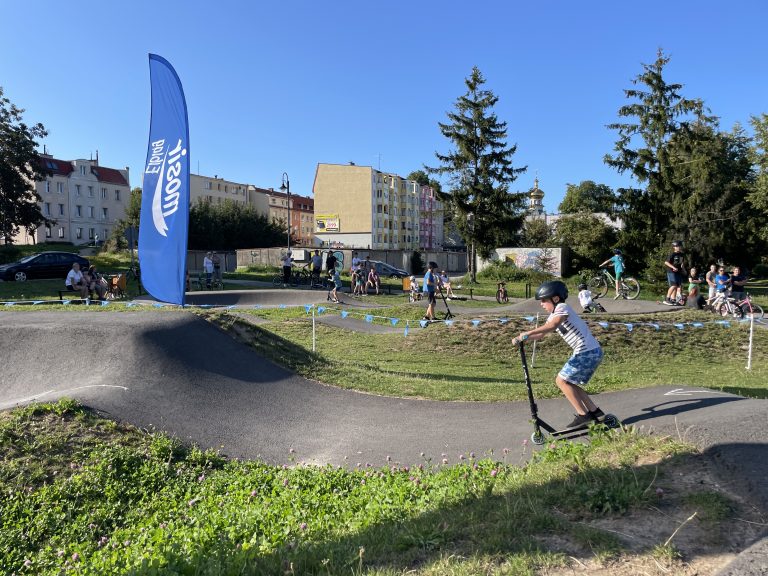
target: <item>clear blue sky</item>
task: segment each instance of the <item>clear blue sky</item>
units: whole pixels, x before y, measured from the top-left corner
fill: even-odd
[[[131,168],[131,186],[138,186],[146,154],[150,95],[147,52],[159,53],[174,65],[185,88],[190,122],[192,171],[265,187],[279,187],[283,170],[289,174],[292,193],[310,195],[317,162],[366,164],[403,175],[435,161],[434,152],[450,149],[437,127],[465,89],[463,82],[476,64],[499,99],[495,112],[508,124],[508,142],[519,146],[513,163],[529,168],[512,186],[512,190],[529,190],[537,173],[548,211],[555,211],[568,184],[590,179],[616,188],[630,182],[605,166],[601,158],[614,147],[615,135],[604,126],[617,120],[617,109],[626,102],[623,91],[642,70],[641,63],[652,63],[660,46],[672,59],[666,70],[666,81],[683,84],[683,96],[702,98],[728,131],[736,121],[747,127],[750,116],[768,112],[768,52],[764,41],[768,4],[760,0],[727,2],[704,0],[490,2],[445,0],[368,2],[358,0],[255,2],[237,1],[100,1],[2,0],[0,30],[0,83],[9,99],[26,110],[25,121],[43,123],[50,133],[44,142],[57,159],[88,158],[98,150],[102,165]]]

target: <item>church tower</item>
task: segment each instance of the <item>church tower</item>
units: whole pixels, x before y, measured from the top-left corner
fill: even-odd
[[[545,214],[543,203],[544,192],[539,189],[537,176],[534,181],[534,187],[530,189],[528,194],[529,198],[529,203],[528,212],[533,217],[543,217]]]

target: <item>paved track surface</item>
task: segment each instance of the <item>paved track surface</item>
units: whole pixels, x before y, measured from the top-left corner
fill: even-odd
[[[257,458],[274,464],[290,463],[292,448],[297,459],[310,463],[354,465],[358,462],[384,466],[387,456],[406,465],[422,461],[421,451],[430,459],[456,461],[460,454],[493,452],[501,460],[503,448],[510,448],[509,462],[519,461],[522,442],[530,436],[528,403],[440,402],[379,397],[335,388],[303,379],[264,359],[195,315],[182,311],[158,312],[141,308],[133,312],[0,312],[0,348],[3,352],[4,368],[0,375],[0,410],[37,400],[48,401],[63,396],[72,397],[115,418],[144,427],[152,426],[204,447],[213,447],[232,457]],[[711,453],[723,473],[723,482],[740,481],[728,486],[768,511],[768,433],[765,420],[768,403],[704,389],[660,387],[605,394],[596,397],[603,410],[614,412],[624,423],[685,438]],[[570,411],[564,399],[540,400],[539,412],[549,422],[560,425],[570,419]],[[768,574],[764,545],[745,555],[747,567],[726,574]],[[521,386],[520,374],[511,374],[510,386]]]

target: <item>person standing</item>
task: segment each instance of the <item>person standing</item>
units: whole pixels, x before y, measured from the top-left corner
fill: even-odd
[[[332,277],[335,271],[337,264],[337,259],[333,251],[329,249],[327,253],[326,260],[326,269],[330,277]]]
[[[319,250],[316,249],[313,256],[311,260],[312,268],[312,279],[313,285],[320,284],[320,277],[322,270],[322,256]]]
[[[731,280],[731,296],[738,301],[744,300],[745,296],[747,277],[741,272],[741,268],[738,266],[734,266],[730,280]]]
[[[212,259],[212,254],[209,250],[204,258],[203,262],[203,266],[204,272],[206,276],[206,285],[207,289],[211,289],[211,283],[214,270],[214,267]]]
[[[682,301],[682,287],[685,271],[685,256],[682,250],[682,242],[673,240],[672,245],[673,251],[666,260],[664,264],[667,269],[667,276],[669,287],[665,300],[663,303],[667,305],[681,305]]]
[[[360,263],[360,259],[357,251],[353,251],[352,254],[352,259],[351,263],[350,272],[351,273],[355,271],[359,268]]]
[[[702,308],[704,300],[700,293],[700,287],[703,283],[703,281],[698,275],[698,270],[694,267],[690,267],[689,278],[688,293],[686,303],[689,307],[693,307],[698,309]]]
[[[422,318],[425,320],[435,320],[434,311],[435,313],[436,297],[436,289],[438,281],[437,275],[435,271],[438,267],[437,263],[433,262],[429,262],[427,271],[423,280],[423,293],[427,295],[428,301],[428,305],[425,316]]]
[[[621,293],[620,288],[621,280],[624,274],[625,267],[622,252],[620,249],[613,249],[614,256],[610,258],[601,264],[600,267],[606,267],[609,263],[613,265],[614,269],[615,283],[615,295],[614,300],[619,298]]]
[[[221,259],[217,252],[213,250],[211,258],[213,265],[213,276],[216,280],[220,281],[222,280],[221,269]]]
[[[549,315],[545,324],[526,332],[522,332],[512,340],[513,346],[529,340],[539,340],[555,330],[572,349],[573,353],[557,375],[555,380],[557,385],[576,412],[573,420],[566,428],[576,428],[600,420],[604,415],[603,411],[595,404],[583,388],[588,382],[602,361],[603,353],[601,346],[591,333],[587,325],[566,302],[568,295],[567,287],[561,280],[542,283],[535,294],[535,298]]]
[[[285,288],[290,283],[292,264],[293,260],[292,253],[289,249],[282,260],[283,278],[283,287]]]
[[[717,274],[717,268],[716,264],[711,264],[710,268],[705,277],[706,282],[708,286],[708,293],[707,302],[711,302],[714,298],[716,293],[716,287],[715,278]]]

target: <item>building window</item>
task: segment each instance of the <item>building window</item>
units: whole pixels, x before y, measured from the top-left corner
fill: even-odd
[[[94,239],[95,235],[95,229],[93,228],[89,228],[89,239],[92,240]]]
[[[65,214],[64,209],[64,204],[60,203],[59,205],[58,203],[59,211],[59,215],[62,216]]]
[[[45,183],[45,191],[46,193],[50,193],[50,181],[46,180]]]
[[[106,239],[108,238],[108,228],[104,228],[103,231],[103,238]]]
[[[108,208],[106,207],[102,207],[102,218],[106,220],[107,218],[108,220]]]
[[[205,182],[204,189],[209,190],[212,188],[211,182],[210,181],[206,181],[208,182]]]
[[[82,228],[76,228],[76,239],[82,239]]]
[[[226,184],[224,188],[225,193],[228,193],[228,187]]]
[[[75,186],[75,191],[77,196],[80,196],[81,194],[81,185],[77,184]]]
[[[50,210],[51,208],[51,203],[47,202],[44,205],[44,215],[46,216],[50,216],[51,214]]]
[[[94,208],[93,206],[89,206],[88,209],[88,214],[89,218],[94,218]]]
[[[101,188],[101,197],[102,199],[106,199],[107,197],[107,189],[108,188],[105,187]]]
[[[76,205],[76,216],[78,217],[82,217],[82,206],[78,205]]]
[[[85,175],[86,174],[86,170],[84,165],[80,165],[79,170],[81,175]]]
[[[63,192],[63,183],[61,182],[57,182],[57,193],[62,194]]]
[[[120,190],[116,189],[115,192],[115,201],[120,202]]]
[[[88,193],[89,197],[94,197],[94,191],[93,186],[88,186]]]
[[[61,239],[65,238],[64,237],[64,229],[63,227],[59,227],[58,230],[58,237]]]
[[[51,238],[52,236],[52,231],[50,227],[46,226],[45,229],[45,237],[47,238]]]

